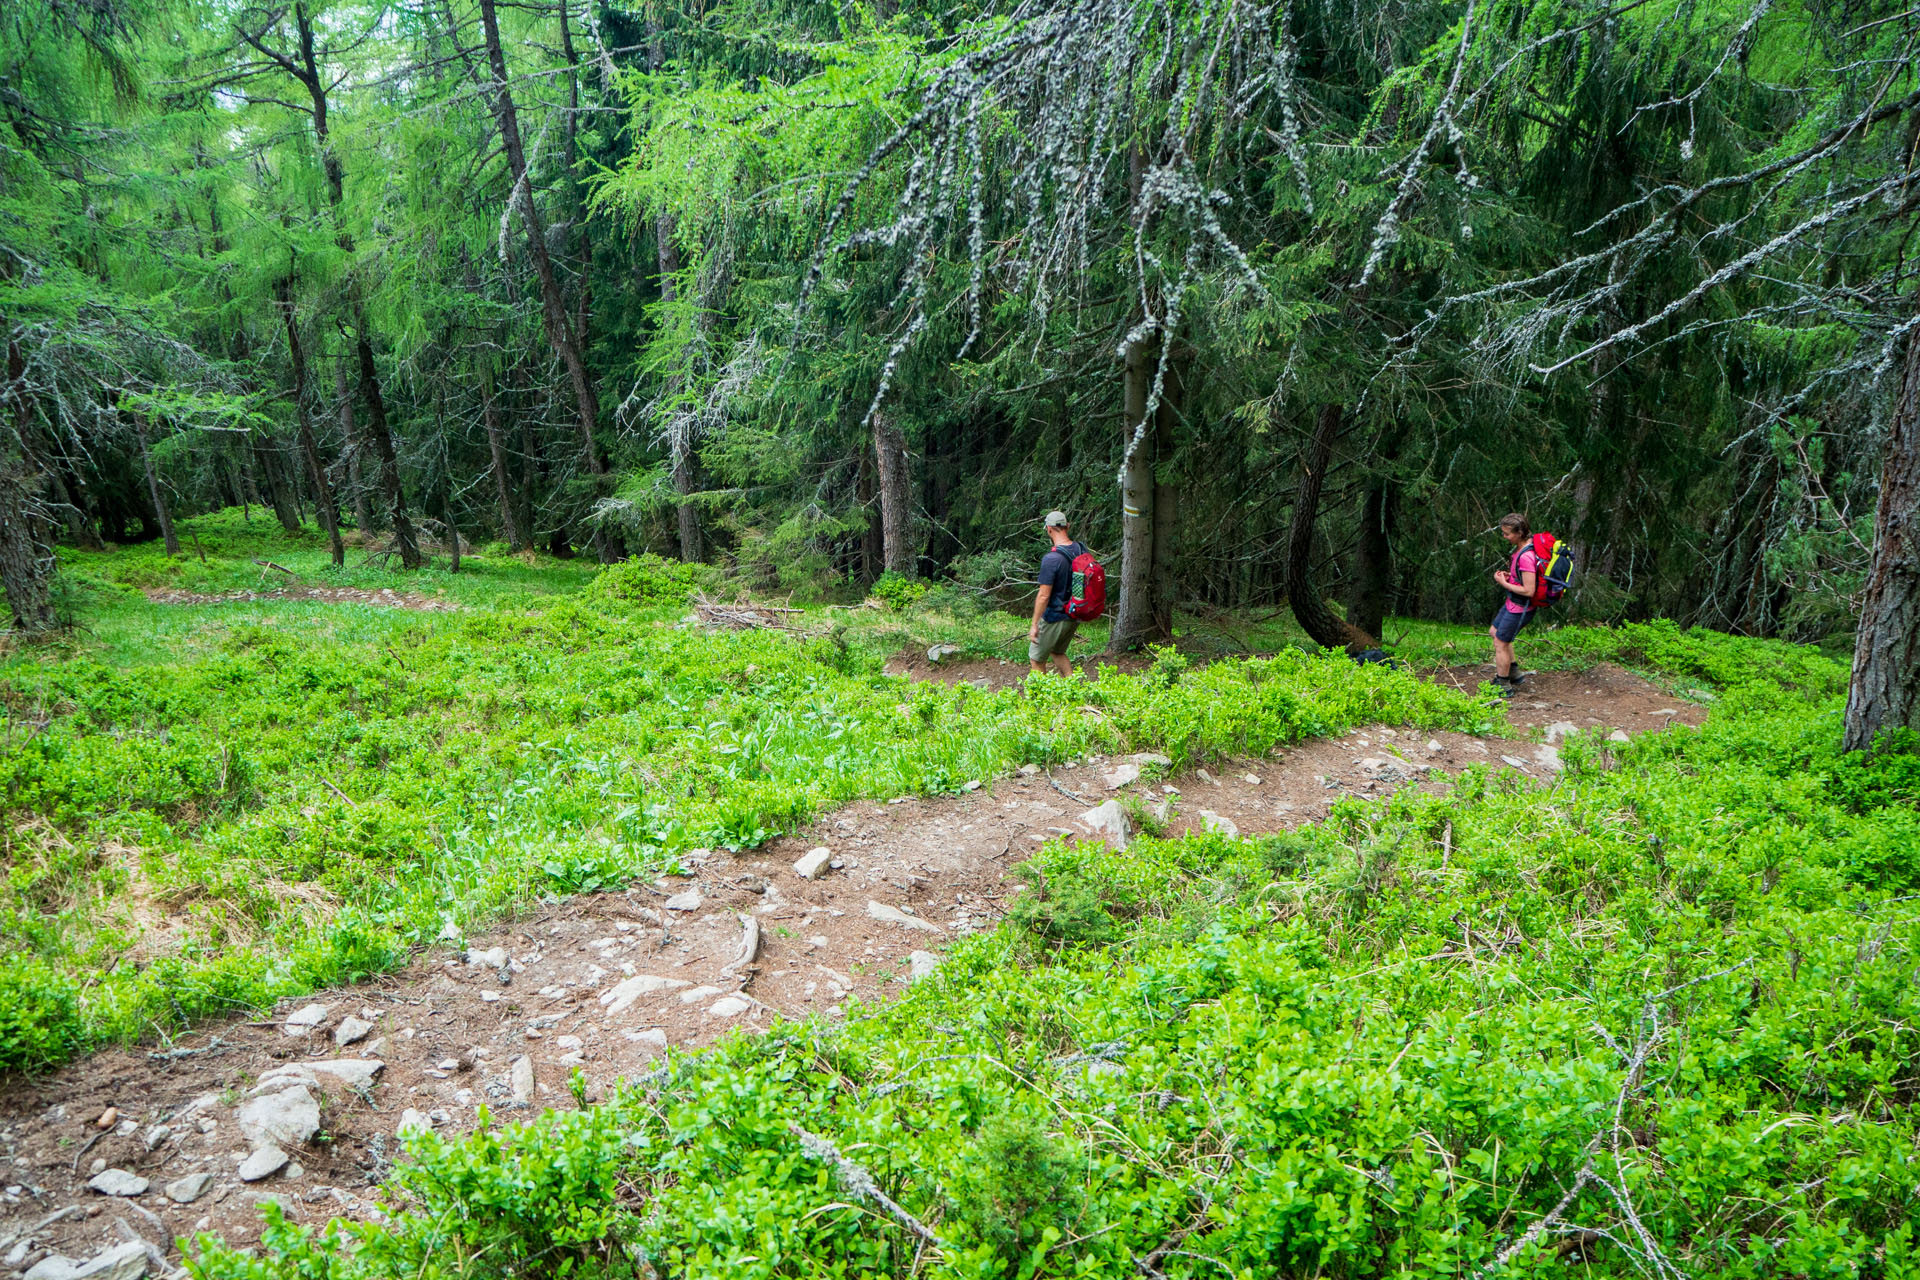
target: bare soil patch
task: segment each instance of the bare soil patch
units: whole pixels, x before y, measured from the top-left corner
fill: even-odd
[[[1638,734],[1701,721],[1704,712],[1617,668],[1531,674],[1509,713],[1531,741],[1377,726],[1170,778],[1112,784],[1137,757],[1097,758],[992,781],[965,795],[854,803],[756,851],[690,857],[689,875],[560,903],[364,986],[319,993],[258,1020],[231,1020],[156,1046],[104,1050],[42,1078],[0,1085],[0,1274],[22,1270],[50,1252],[82,1259],[134,1231],[178,1259],[173,1239],[208,1229],[239,1245],[258,1240],[263,1199],[276,1198],[297,1222],[375,1218],[390,1208],[377,1187],[402,1145],[396,1133],[408,1111],[445,1134],[470,1131],[483,1104],[504,1121],[575,1106],[568,1080],[580,1071],[589,1102],[616,1081],[646,1072],[667,1046],[698,1048],[733,1030],[763,1031],[777,1018],[843,1018],[850,1004],[890,998],[953,940],[996,924],[1016,886],[1006,873],[1052,835],[1091,838],[1077,819],[1095,804],[1129,792],[1166,809],[1170,834],[1221,824],[1251,837],[1322,817],[1340,795],[1383,796],[1402,786],[1437,787],[1472,763],[1546,780],[1558,766],[1551,738],[1574,728]],[[321,1135],[293,1150],[289,1167],[253,1184],[236,1176],[249,1148],[236,1114],[263,1073],[295,1063],[336,1059],[383,1063],[374,1084],[358,1091],[319,1075]],[[96,1163],[147,1179],[148,1189],[130,1197],[89,1190]],[[998,663],[940,666],[931,678],[997,678]],[[176,1203],[163,1189],[204,1172],[208,1189],[189,1204]],[[361,1040],[339,1047],[332,1033],[348,1015],[372,1024]],[[818,879],[802,878],[794,862],[819,847],[832,861]],[[311,1003],[326,1009],[317,1026],[290,1032],[285,1020]],[[749,920],[761,943],[751,966],[735,964]],[[1435,674],[1471,688],[1491,670],[1468,667]],[[11,1243],[13,1232],[67,1208],[69,1215]]]

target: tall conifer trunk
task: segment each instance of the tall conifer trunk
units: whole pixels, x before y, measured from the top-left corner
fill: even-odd
[[[872,419],[873,442],[878,472],[884,570],[908,577],[915,576],[916,560],[911,540],[911,484],[909,459],[903,433],[886,410],[877,410]]]
[[[344,567],[344,549],[332,487],[320,458],[318,443],[313,429],[308,394],[308,371],[292,299],[290,282],[283,282],[280,289],[280,301],[287,333],[292,371],[295,412],[301,456],[315,496],[316,517],[329,540],[332,564],[336,568]],[[343,447],[350,449],[352,444],[350,435]]]
[[[608,475],[608,467],[593,436],[598,415],[597,395],[572,325],[546,243],[543,221],[534,200],[493,0],[480,0],[483,31],[493,78],[493,107],[507,157],[512,185],[508,200],[518,200],[542,301],[542,319],[549,343],[567,370],[574,397],[578,444],[584,466],[595,477]],[[596,531],[595,544],[604,563],[623,553],[612,536]]]
[[[513,500],[510,481],[509,460],[504,431],[499,419],[496,393],[492,369],[483,364],[480,377],[481,383],[483,424],[488,443],[495,489],[503,529],[511,551],[518,552],[528,549],[529,542]]]
[[[1908,341],[1903,379],[1886,447],[1875,519],[1875,534],[1856,646],[1842,745],[1847,751],[1873,751],[1886,731],[1904,728],[1920,731],[1920,328]]]
[[[164,492],[152,458],[147,422],[143,414],[136,413],[129,415],[135,427],[148,490],[162,532],[165,551],[168,556],[178,555],[181,549]]]
[[[8,336],[6,403],[15,440],[0,436],[0,586],[5,588],[15,628],[26,635],[50,631],[56,625],[50,590],[51,547],[47,546],[33,512],[36,486],[26,449],[31,413],[24,390],[25,363],[17,342]],[[0,331],[7,328],[5,318],[0,316]]]
[[[1302,454],[1293,507],[1287,566],[1287,589],[1292,610],[1302,627],[1316,643],[1329,648],[1343,648],[1354,651],[1377,647],[1377,638],[1333,614],[1314,585],[1311,573],[1317,515],[1325,474],[1331,462],[1333,447],[1344,420],[1344,405],[1327,403],[1318,410],[1311,439]]]
[[[1154,463],[1155,429],[1144,422],[1153,374],[1153,336],[1145,334],[1127,343],[1123,371],[1123,450],[1131,449],[1123,464],[1121,478],[1122,520],[1121,563],[1118,602],[1109,636],[1109,652],[1118,653],[1134,647],[1154,633],[1153,604],[1154,551]],[[1144,423],[1146,428],[1137,445],[1132,442]]]
[[[343,357],[336,365],[336,390],[339,418],[347,467],[347,479],[357,527],[364,542],[375,530],[373,515],[362,467],[362,441],[357,437],[353,390]]]

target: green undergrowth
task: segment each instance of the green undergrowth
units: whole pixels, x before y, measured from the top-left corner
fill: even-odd
[[[1920,993],[1913,982],[1920,889],[1920,757],[1895,751],[1868,764],[1835,752],[1842,702],[1753,651],[1746,678],[1723,686],[1708,723],[1614,747],[1587,733],[1566,745],[1567,772],[1550,788],[1473,768],[1443,794],[1339,801],[1328,820],[1268,839],[1139,840],[1127,852],[1050,843],[1022,869],[1027,888],[998,930],[959,943],[933,978],[837,1027],[790,1024],[672,1059],[603,1104],[453,1140],[419,1135],[386,1191],[401,1213],[390,1225],[272,1226],[257,1257],[202,1241],[196,1271],[207,1278],[463,1276],[1448,1276],[1914,1276]],[[1662,658],[1711,668],[1721,642],[1680,636]]]
[[[85,633],[65,650],[16,652],[0,671],[0,797],[4,797],[7,878],[0,916],[8,965],[0,982],[0,1066],[44,1067],[89,1044],[137,1037],[391,968],[436,939],[454,940],[539,898],[620,887],[699,846],[751,847],[853,797],[948,793],[1030,762],[1052,763],[1100,750],[1159,749],[1181,764],[1275,746],[1379,721],[1421,728],[1490,729],[1501,722],[1492,704],[1394,671],[1297,653],[1197,667],[1169,652],[1141,674],[1040,681],[1024,691],[918,684],[882,674],[888,644],[846,628],[834,611],[808,610],[790,631],[715,632],[687,621],[688,600],[703,580],[687,567],[646,558],[613,567],[567,595],[471,595],[458,612],[357,609],[372,620],[342,629],[312,625],[328,606],[263,601],[237,617],[231,604],[177,606],[118,596],[129,634],[141,618],[200,628],[175,652],[153,645],[135,662]]]

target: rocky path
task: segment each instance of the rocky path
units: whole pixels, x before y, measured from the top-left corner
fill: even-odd
[[[1575,730],[1633,734],[1701,720],[1703,711],[1615,668],[1532,675],[1508,718],[1529,737],[1498,739],[1377,727],[1167,779],[1155,756],[1096,757],[1045,773],[1033,767],[959,795],[856,803],[748,854],[694,853],[685,875],[560,903],[481,937],[423,954],[407,969],[360,987],[320,993],[259,1019],[210,1026],[166,1045],[100,1051],[49,1076],[0,1087],[0,1278],[129,1280],[179,1266],[175,1238],[211,1229],[237,1245],[257,1238],[263,1201],[276,1199],[296,1221],[378,1217],[389,1208],[378,1187],[410,1128],[466,1132],[483,1104],[504,1121],[577,1105],[570,1083],[576,1072],[588,1102],[671,1047],[699,1047],[734,1029],[763,1030],[778,1018],[842,1018],[850,1002],[883,1000],[935,966],[951,941],[997,922],[1012,887],[1006,872],[1053,835],[1100,839],[1128,793],[1162,811],[1170,834],[1212,827],[1254,836],[1321,817],[1339,795],[1382,795],[1402,786],[1433,786],[1475,762],[1545,780],[1559,764],[1554,741]],[[1471,686],[1485,668],[1437,674]]]

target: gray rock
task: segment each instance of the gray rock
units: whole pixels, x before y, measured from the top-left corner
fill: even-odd
[[[297,1084],[251,1100],[241,1107],[237,1118],[242,1131],[254,1148],[294,1146],[304,1143],[320,1128],[319,1104],[305,1085]]]
[[[523,1055],[515,1057],[510,1065],[509,1079],[514,1102],[523,1105],[530,1104],[534,1096],[535,1082],[534,1065],[530,1057]]]
[[[1134,763],[1144,767],[1151,765],[1156,765],[1162,767],[1171,767],[1172,763],[1171,759],[1163,754],[1150,752],[1135,753],[1130,758]]]
[[[724,1018],[732,1018],[748,1011],[752,1006],[752,1001],[738,994],[725,996],[707,1009],[708,1015]]]
[[[1036,776],[1040,771],[1039,766],[1030,763],[1020,765],[1017,771],[1020,775],[1029,777]]]
[[[109,1168],[89,1179],[87,1186],[96,1192],[104,1195],[128,1197],[143,1195],[150,1186],[148,1179],[118,1168]]]
[[[926,656],[929,663],[938,665],[958,656],[961,652],[960,646],[947,643],[932,645],[926,652]]]
[[[285,1167],[290,1161],[286,1152],[276,1145],[265,1145],[255,1149],[243,1160],[238,1169],[238,1176],[242,1182],[256,1182],[270,1176]]]
[[[403,1112],[396,1128],[396,1136],[404,1138],[408,1134],[432,1131],[433,1122],[427,1114],[412,1108],[406,1108]]]
[[[1414,771],[1396,760],[1390,758],[1368,757],[1358,761],[1362,773],[1373,780],[1392,783],[1406,781],[1415,776]]]
[[[264,1074],[248,1094],[251,1099],[297,1086],[318,1090],[329,1081],[355,1089],[368,1089],[385,1067],[384,1061],[370,1058],[342,1059],[315,1060],[278,1067]]]
[[[316,1003],[306,1006],[287,1016],[282,1023],[283,1030],[287,1035],[294,1036],[304,1035],[324,1024],[330,1011],[330,1006]]]
[[[691,889],[667,898],[663,905],[668,910],[680,912],[696,912],[704,902],[704,897],[698,889]]]
[[[1198,811],[1206,831],[1221,834],[1228,837],[1238,837],[1240,833],[1238,827],[1231,818],[1211,810],[1202,809]]]
[[[1115,850],[1126,850],[1130,839],[1130,826],[1125,811],[1116,800],[1108,800],[1082,814],[1076,821],[1090,835],[1105,839]]]
[[[796,874],[809,881],[819,879],[827,869],[832,857],[830,849],[823,847],[816,847],[794,862],[793,869]]]
[[[944,929],[930,922],[919,918],[890,905],[870,900],[867,904],[866,913],[870,918],[883,922],[899,925],[910,929],[937,934],[944,934]]]
[[[608,1006],[608,1014],[617,1014],[622,1012],[640,998],[660,992],[682,988],[690,985],[684,980],[662,977],[654,975],[640,974],[625,979],[599,997],[601,1003]]]
[[[1535,754],[1535,760],[1541,766],[1551,771],[1559,771],[1564,767],[1557,747],[1549,744],[1543,744],[1536,747]]]
[[[139,1280],[150,1273],[153,1255],[159,1251],[144,1240],[135,1239],[112,1245],[81,1262],[55,1255],[44,1259],[26,1272],[26,1280]]]
[[[1429,739],[1426,744],[1426,750],[1430,753],[1441,753],[1444,749],[1443,744],[1436,739]]]
[[[627,1034],[627,1038],[635,1044],[646,1046],[657,1052],[664,1052],[668,1046],[668,1039],[665,1031],[660,1028],[651,1028],[646,1030]]]
[[[1563,720],[1554,722],[1548,725],[1544,732],[1545,741],[1550,744],[1554,743],[1580,732],[1580,726],[1573,722]]]
[[[1139,764],[1125,763],[1118,766],[1104,777],[1104,784],[1108,790],[1118,790],[1136,782],[1142,776]]]
[[[172,1136],[174,1129],[168,1125],[161,1124],[150,1127],[143,1136],[143,1143],[149,1151],[155,1150]]]
[[[909,954],[910,981],[918,982],[933,975],[937,970],[942,960],[937,954],[922,950],[913,950]]]
[[[373,1023],[352,1015],[346,1015],[335,1029],[333,1037],[335,1045],[343,1048],[363,1040],[375,1028]]]
[[[209,1171],[185,1175],[165,1185],[164,1192],[168,1199],[178,1204],[191,1204],[204,1195],[214,1182],[214,1176]]]
[[[470,965],[478,967],[489,967],[497,969],[506,967],[509,959],[506,949],[502,946],[484,949],[469,948],[466,954],[466,962]]]
[[[1625,731],[1616,728],[1609,733],[1607,740],[1612,743],[1625,743],[1631,741],[1630,737]]]
[[[1211,785],[1219,785],[1219,781],[1207,769],[1201,768],[1195,771],[1197,777],[1202,781]]]
[[[1528,762],[1517,757],[1503,754],[1499,757],[1503,762],[1512,767],[1518,769],[1525,770],[1527,766]]]

